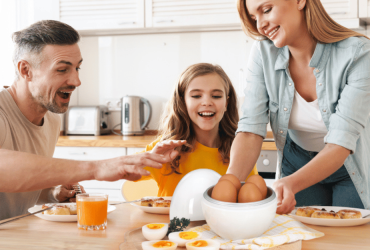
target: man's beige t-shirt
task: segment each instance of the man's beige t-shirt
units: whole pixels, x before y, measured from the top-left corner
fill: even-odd
[[[38,126],[30,122],[23,114],[8,91],[4,89],[0,91],[0,147],[3,149],[25,152],[49,157],[53,156],[57,140],[60,133],[60,116],[48,111],[44,117],[44,121],[42,126]],[[37,191],[14,193],[8,193],[0,192],[0,220],[27,213],[28,208],[33,207],[36,203],[42,190],[37,190]],[[22,175],[21,171],[19,174]]]

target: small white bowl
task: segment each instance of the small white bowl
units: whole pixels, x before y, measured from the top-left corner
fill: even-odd
[[[267,198],[261,201],[246,203],[232,203],[219,201],[211,198],[211,194],[214,186],[212,186],[204,192],[202,202],[202,210],[206,221],[212,230],[214,232],[223,238],[231,240],[249,239],[260,236],[262,234],[269,228],[276,214],[277,202],[277,198],[275,193],[272,188],[268,187]]]

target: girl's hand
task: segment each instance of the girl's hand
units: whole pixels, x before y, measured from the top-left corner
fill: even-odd
[[[186,144],[186,140],[168,140],[157,143],[155,146],[151,151],[151,153],[153,153],[163,155],[167,162],[169,162],[176,158],[176,156],[180,153],[174,149],[185,144]]]
[[[289,182],[286,177],[273,182],[275,183],[272,186],[272,187],[276,193],[277,197],[277,207],[278,205],[276,212],[278,214],[287,214],[291,212],[294,208],[296,204],[295,195]]]

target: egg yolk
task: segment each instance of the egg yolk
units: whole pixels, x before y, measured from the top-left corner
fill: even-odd
[[[197,240],[199,241],[195,241],[191,243],[191,246],[199,247],[203,247],[208,246],[208,245],[207,241],[201,240]]]
[[[163,225],[165,224],[149,224],[146,226],[150,229],[159,229],[165,226]]]
[[[159,241],[155,243],[154,242],[153,247],[158,248],[167,248],[171,247],[175,245],[173,242],[169,241]]]
[[[198,233],[190,231],[186,232],[181,232],[179,233],[179,237],[183,239],[188,240],[198,237]]]

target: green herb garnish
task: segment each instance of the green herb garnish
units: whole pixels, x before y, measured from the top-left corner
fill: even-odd
[[[181,231],[187,227],[190,223],[190,219],[182,218],[180,219],[176,217],[174,217],[170,222],[168,229],[167,236],[172,232],[176,232]]]

